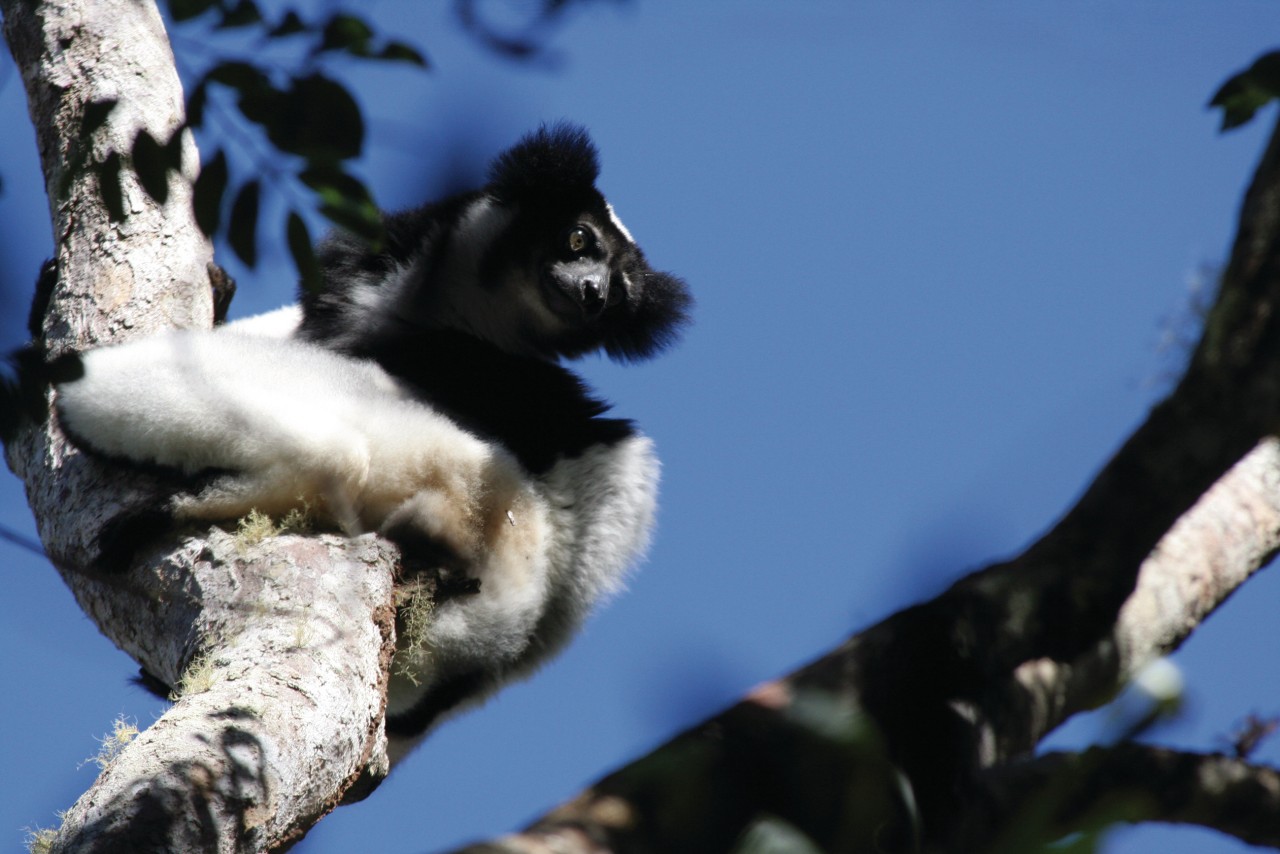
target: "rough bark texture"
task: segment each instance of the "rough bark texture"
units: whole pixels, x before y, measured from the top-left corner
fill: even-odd
[[[28,429],[6,448],[9,464],[24,481],[46,550],[80,604],[106,635],[164,682],[185,687],[181,701],[121,753],[65,817],[54,851],[262,851],[286,846],[349,794],[366,792],[388,771],[381,708],[394,636],[391,578],[396,552],[372,539],[276,537],[255,546],[215,529],[171,543],[172,553],[155,555],[130,574],[107,576],[95,572],[93,542],[101,526],[127,504],[158,501],[146,484],[75,453],[53,421]],[[188,133],[184,142],[184,174],[171,181],[168,203],[160,206],[140,188],[127,165],[118,175],[125,218],[113,220],[103,202],[99,167],[113,151],[127,157],[139,128],[164,142],[183,124],[182,94],[166,35],[154,4],[140,0],[1,0],[6,38],[23,76],[46,179],[57,250],[58,283],[43,321],[44,342],[51,355],[170,327],[208,327],[212,318],[209,269],[213,249],[193,223],[189,190],[198,159]],[[84,119],[116,101],[101,125],[88,134]]]
[[[224,532],[192,539],[120,589],[98,589],[85,597],[91,614],[119,645],[167,682],[178,683],[174,662],[186,662],[182,699],[116,758],[64,819],[55,851],[265,851],[294,840],[331,809],[362,775],[386,776],[386,761],[380,702],[394,640],[389,573],[378,569],[397,557],[393,548],[368,536],[352,543],[337,537],[279,537],[251,546]]]
[[[192,219],[189,181],[173,181],[167,205],[156,205],[125,169],[119,177],[127,219],[112,223],[103,202],[95,167],[112,152],[129,153],[136,131],[145,128],[159,139],[168,139],[183,120],[182,94],[163,27],[154,4],[119,0],[37,3],[4,0],[4,33],[24,81],[46,182],[57,256],[58,281],[43,322],[44,340],[51,355],[169,326],[208,326],[213,318],[207,269],[213,252]],[[103,470],[78,462],[56,430],[30,433],[9,450],[10,465],[23,480],[46,547],[64,564],[85,566],[93,554],[86,543],[121,496],[107,487]],[[117,102],[104,123],[88,137],[84,132],[86,110],[112,100]],[[195,172],[196,153],[189,138],[185,146],[188,177]]]
[[[1243,206],[1239,234],[1217,303],[1183,380],[1110,462],[1074,509],[1022,556],[968,576],[936,599],[900,612],[599,783],[521,833],[471,851],[728,851],[747,833],[783,824],[827,850],[1022,851],[1089,816],[1197,822],[1274,846],[1276,774],[1244,762],[1123,746],[1079,756],[1028,758],[1041,739],[1069,715],[1109,699],[1142,664],[1173,649],[1280,547],[1280,445],[1269,436],[1280,422],[1280,137],[1273,137]],[[280,537],[252,546],[217,531],[185,541],[126,576],[104,578],[91,570],[92,537],[122,503],[147,499],[146,489],[73,453],[53,424],[30,430],[8,449],[10,465],[25,480],[45,545],[82,606],[114,641],[166,682],[187,674],[184,699],[116,759],[66,817],[57,851],[261,850],[284,847],[350,792],[363,793],[387,771],[380,700],[394,637],[389,549],[373,540]],[[111,151],[127,152],[139,126],[162,140],[181,123],[181,96],[155,8],[137,0],[1,1],[7,37],[26,83],[49,190],[61,279],[43,326],[52,353],[165,327],[209,324],[208,246],[191,222],[187,187],[179,181],[167,205],[158,206],[123,172],[126,219],[113,223],[102,204],[94,167]],[[83,134],[86,109],[111,98],[119,103],[93,135]]]

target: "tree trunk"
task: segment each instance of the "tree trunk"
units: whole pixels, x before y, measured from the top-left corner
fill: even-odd
[[[387,667],[395,645],[391,574],[395,550],[373,539],[275,537],[257,545],[215,529],[178,541],[124,576],[95,572],[95,536],[121,506],[162,500],[143,478],[131,479],[76,452],[51,420],[25,430],[7,449],[8,463],[24,482],[47,552],[80,604],[108,637],[160,679],[184,690],[178,703],[110,763],[90,790],[67,812],[53,851],[256,851],[276,849],[296,840],[359,782],[362,794],[386,775],[387,761],[382,715]],[[42,323],[49,356],[172,327],[208,327],[211,323],[210,243],[194,224],[190,197],[198,158],[184,120],[182,92],[163,25],[154,3],[139,0],[0,0],[6,38],[22,73],[41,154],[56,242],[58,280]],[[161,143],[182,132],[183,166],[162,206],[141,189],[127,163],[136,133],[143,128]],[[115,219],[104,199],[118,184],[124,217]],[[114,152],[124,164],[117,174],[108,169]]]

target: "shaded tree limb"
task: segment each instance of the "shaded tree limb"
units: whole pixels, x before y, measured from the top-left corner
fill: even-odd
[[[1068,714],[1108,698],[1135,667],[1176,645],[1274,550],[1275,447],[1259,447],[1260,462],[1223,474],[1276,427],[1277,147],[1274,137],[1244,205],[1239,238],[1217,302],[1184,380],[1112,460],[1074,509],[1026,554],[963,579],[937,599],[903,611],[608,779],[538,824],[531,833],[623,850],[722,851],[763,816],[778,816],[827,848],[911,849],[922,832],[927,847],[946,851],[962,834],[982,772],[1021,756]],[[113,639],[164,679],[175,681],[198,651],[211,654],[224,679],[205,693],[191,694],[111,769],[72,812],[64,837],[89,850],[100,840],[139,851],[191,847],[250,850],[287,844],[364,772],[379,769],[379,697],[389,646],[389,562],[385,554],[336,551],[291,558],[287,539],[254,556],[257,588],[234,595],[247,577],[228,537],[194,540],[123,579],[103,580],[89,571],[92,535],[122,502],[118,477],[73,454],[52,424],[9,447],[10,463],[27,482],[46,546],[81,603]],[[170,325],[207,325],[207,244],[194,236],[179,191],[161,209],[120,173],[129,219],[116,224],[102,205],[97,164],[149,121],[158,139],[181,118],[175,82],[151,74],[172,65],[154,10],[145,4],[104,0],[35,4],[4,0],[5,30],[27,85],[55,219],[60,280],[43,326],[52,353]],[[307,775],[272,719],[242,697],[310,689],[311,671],[274,682],[290,651],[313,655],[305,630],[318,624],[278,597],[286,590],[339,608],[317,625],[344,627],[323,642],[339,654],[323,678],[352,677],[341,723],[352,738],[327,756],[323,791],[298,791]],[[279,619],[242,633],[244,618],[279,608],[303,627],[293,642],[277,634]],[[114,98],[120,105],[92,136],[83,133],[88,107]],[[1178,518],[1201,520],[1185,536],[1204,542],[1174,548],[1170,531]],[[375,577],[362,593],[323,586],[362,574]],[[182,745],[193,732],[216,733],[213,750]],[[288,570],[288,583],[272,589],[271,560]],[[333,728],[302,732],[324,746]]]
[[[988,826],[1005,829],[1004,835],[979,848],[996,854],[1025,852],[1084,827],[1101,827],[1114,822],[1158,822],[1192,824],[1219,831],[1252,845],[1280,848],[1280,825],[1273,818],[1280,813],[1280,771],[1231,756],[1186,752],[1132,742],[1108,747],[1096,747],[1079,753],[1055,752],[997,770],[987,782],[992,808]]]
[[[597,783],[517,835],[465,849],[470,852],[577,851],[726,851],[764,817],[780,817],[824,850],[969,850],[968,841],[990,838],[976,796],[988,770],[1026,757],[1043,737],[1072,714],[1108,701],[1144,663],[1174,650],[1216,607],[1280,548],[1280,445],[1272,437],[1280,418],[1280,134],[1274,130],[1245,199],[1230,264],[1184,378],[1111,459],[1076,505],[1045,536],[1016,558],[972,573],[932,600],[905,610],[854,636],[819,660],[774,683]]]

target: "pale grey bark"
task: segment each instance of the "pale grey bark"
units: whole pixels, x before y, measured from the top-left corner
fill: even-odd
[[[267,851],[296,840],[360,781],[362,791],[387,774],[381,700],[394,639],[391,576],[384,568],[397,558],[393,547],[372,537],[357,538],[284,536],[249,545],[227,533],[187,540],[180,549],[118,585],[84,585],[81,600],[101,627],[125,650],[166,681],[177,683],[177,663],[186,664],[179,701],[114,759],[64,819],[54,851]]]
[[[1073,514],[1018,560],[967,577],[938,599],[867,629],[822,660],[768,686],[640,763],[613,775],[498,848],[512,851],[723,850],[765,809],[819,837],[830,815],[805,824],[832,785],[849,785],[861,799],[835,805],[853,813],[884,788],[885,755],[861,752],[849,777],[828,782],[813,766],[796,769],[789,803],[770,802],[773,789],[747,785],[752,774],[777,775],[788,757],[769,753],[771,726],[796,739],[796,698],[831,695],[835,708],[874,718],[888,741],[925,743],[925,756],[966,784],[1024,756],[1064,718],[1109,696],[1143,664],[1175,647],[1280,546],[1280,452],[1272,439],[1256,441],[1277,423],[1275,358],[1277,185],[1264,168],[1246,207],[1228,287],[1193,363],[1196,373],[1131,443],[1124,467],[1101,477]],[[250,546],[219,532],[193,540],[121,578],[94,574],[92,536],[122,503],[147,497],[71,449],[52,423],[29,431],[9,448],[9,463],[24,480],[47,548],[83,608],[113,640],[160,678],[174,683],[194,659],[198,665],[185,698],[120,755],[69,813],[56,850],[267,850],[288,844],[358,784],[360,793],[387,772],[381,701],[394,634],[389,547],[375,541],[285,537]],[[90,165],[112,150],[127,152],[139,126],[163,140],[181,121],[181,96],[165,34],[152,5],[138,0],[2,1],[6,37],[23,73],[47,181],[61,280],[43,328],[52,354],[166,327],[209,325],[208,245],[191,222],[188,188],[178,181],[167,205],[159,207],[125,174],[126,221],[109,221]],[[911,710],[913,695],[964,722],[959,745],[892,713]],[[120,103],[91,139],[80,133],[86,105],[110,98]],[[965,819],[950,815],[930,842],[940,851],[965,833]],[[841,841],[889,844],[879,833],[841,827]],[[897,710],[886,683],[907,694]]]
[[[139,483],[76,452],[53,420],[27,430],[6,448],[9,464],[24,482],[47,552],[84,610],[108,637],[160,679],[176,686],[186,671],[185,693],[176,705],[113,760],[88,792],[67,812],[53,851],[256,851],[276,849],[296,839],[345,796],[366,792],[388,771],[382,713],[388,662],[395,647],[391,576],[395,549],[374,539],[276,537],[256,545],[217,530],[185,541],[169,555],[154,555],[131,573],[108,576],[94,570],[94,536],[124,503],[158,500]],[[112,150],[127,155],[140,127],[164,142],[183,122],[183,98],[166,35],[154,3],[141,0],[1,0],[5,35],[25,82],[48,190],[60,278],[42,328],[51,356],[164,328],[210,326],[210,245],[192,221],[190,184],[198,160],[189,134],[184,145],[184,177],[172,181],[168,202],[161,207],[141,189],[127,167],[121,173],[126,218],[113,223],[102,200],[95,168]],[[117,101],[105,124],[88,137],[82,131],[86,108],[109,99]]]
[[[1034,699],[1021,745],[1033,744],[1075,712],[1095,706],[1101,689],[1105,698],[1132,679],[1144,666],[1176,649],[1220,604],[1266,563],[1280,546],[1280,442],[1269,436],[1234,467],[1183,516],[1142,565],[1136,587],[1121,609],[1113,635],[1075,662],[1058,662],[1045,658],[1028,661],[1015,670],[1015,679]]]

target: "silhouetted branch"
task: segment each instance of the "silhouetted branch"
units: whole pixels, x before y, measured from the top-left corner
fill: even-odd
[[[986,826],[1003,829],[1003,833],[976,849],[998,854],[1019,854],[1084,827],[1101,827],[1113,822],[1159,822],[1197,825],[1231,835],[1248,844],[1280,848],[1280,823],[1274,820],[1280,813],[1280,771],[1224,755],[1191,753],[1134,743],[1126,743],[1110,747],[1096,747],[1080,753],[1051,753],[995,771],[988,782],[992,808]]]
[[[861,632],[818,661],[776,682],[594,785],[518,834],[467,851],[529,851],[553,839],[558,851],[724,851],[761,819],[779,817],[825,850],[962,850],[984,816],[978,794],[989,770],[1025,759],[1045,735],[1073,713],[1111,699],[1142,665],[1176,648],[1217,606],[1280,548],[1280,444],[1270,437],[1280,420],[1280,135],[1274,132],[1244,202],[1233,256],[1203,336],[1180,383],[1121,448],[1067,515],[1023,555],[964,577],[944,593]],[[1271,811],[1255,814],[1257,823],[1272,821]],[[911,785],[898,786],[898,770]]]

